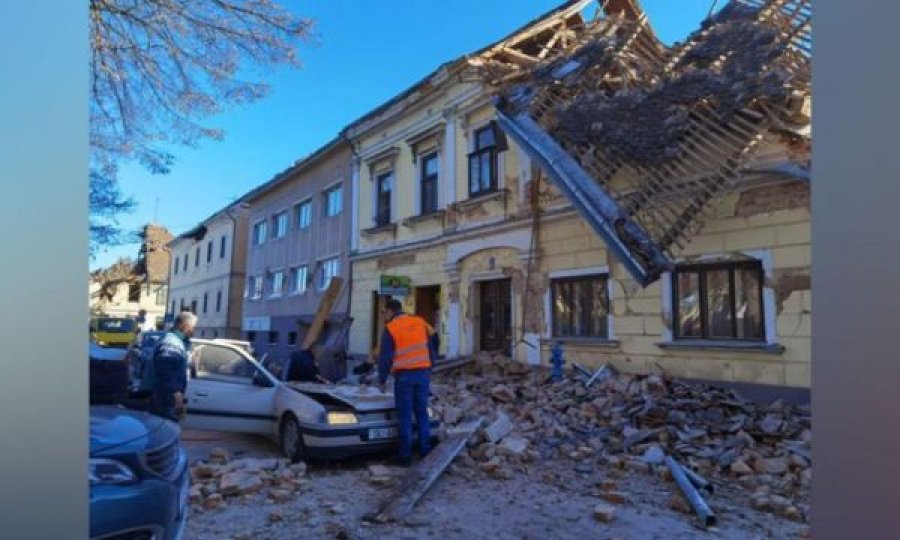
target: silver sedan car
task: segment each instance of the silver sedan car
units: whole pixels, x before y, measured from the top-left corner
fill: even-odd
[[[308,458],[332,459],[391,450],[399,444],[397,421],[393,395],[370,386],[289,382],[282,381],[267,370],[242,347],[235,343],[222,340],[194,339],[187,391],[187,415],[183,426],[188,428],[260,434],[276,440],[285,456],[295,461]],[[436,433],[440,427],[438,420],[431,416],[432,433]]]

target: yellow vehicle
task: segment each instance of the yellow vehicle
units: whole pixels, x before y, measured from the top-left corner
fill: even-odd
[[[128,348],[135,339],[137,327],[135,320],[128,318],[101,317],[94,320],[91,325],[91,339],[99,345],[107,347]]]

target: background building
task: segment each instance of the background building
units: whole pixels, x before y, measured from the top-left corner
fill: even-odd
[[[246,274],[244,289],[242,330],[247,339],[252,342],[256,356],[283,360],[302,342],[307,326],[312,320],[331,278],[340,275],[345,285],[332,311],[331,324],[347,318],[350,295],[347,255],[351,231],[351,204],[348,196],[350,175],[350,147],[342,139],[336,138],[244,197],[249,206]]]
[[[111,266],[91,273],[89,284],[89,303],[91,316],[136,317],[141,309],[146,310],[148,318],[161,326],[164,320],[167,292],[169,255],[164,245],[173,238],[166,228],[154,224],[147,224],[139,234],[141,244],[136,262],[129,260],[121,260]]]
[[[218,337],[239,338],[242,308],[242,296],[246,259],[247,211],[240,201],[209,217],[194,228],[177,237],[168,244],[171,255],[171,265],[169,269],[170,291],[168,302],[168,313],[173,314],[183,310],[190,310],[199,317],[195,332],[195,336],[211,338]]]

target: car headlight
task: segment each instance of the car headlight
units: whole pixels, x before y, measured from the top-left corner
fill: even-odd
[[[329,425],[337,425],[356,424],[358,421],[356,414],[345,412],[328,412],[326,416],[326,420]]]
[[[112,459],[95,458],[91,458],[89,466],[89,476],[91,484],[124,484],[131,483],[137,480],[137,477],[131,469],[123,463]]]

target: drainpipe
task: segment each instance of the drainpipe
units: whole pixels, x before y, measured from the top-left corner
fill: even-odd
[[[350,250],[348,249],[346,254],[347,268],[347,308],[345,317],[349,319],[352,307],[352,295],[353,285],[352,281],[353,271],[353,263],[350,257]],[[345,129],[340,135],[348,144],[353,158],[359,161],[360,157],[355,147],[351,138],[346,133]],[[350,199],[352,213],[352,205],[356,204],[357,194],[352,192],[353,182],[352,183],[353,166],[351,161],[351,201]],[[352,237],[358,231],[350,230],[345,245],[349,245]],[[353,224],[352,217],[350,227],[352,230]],[[347,346],[349,349],[349,342]]]
[[[249,207],[248,203],[242,201],[231,207],[226,210],[225,214],[232,222],[232,231],[233,231],[229,272],[229,277],[226,291],[228,295],[226,313],[226,335],[231,326],[232,303],[230,298],[231,290],[231,277],[234,271],[237,241],[237,236],[238,228],[237,219],[232,213],[232,209],[237,208],[243,210]],[[240,323],[237,329],[240,330]]]

